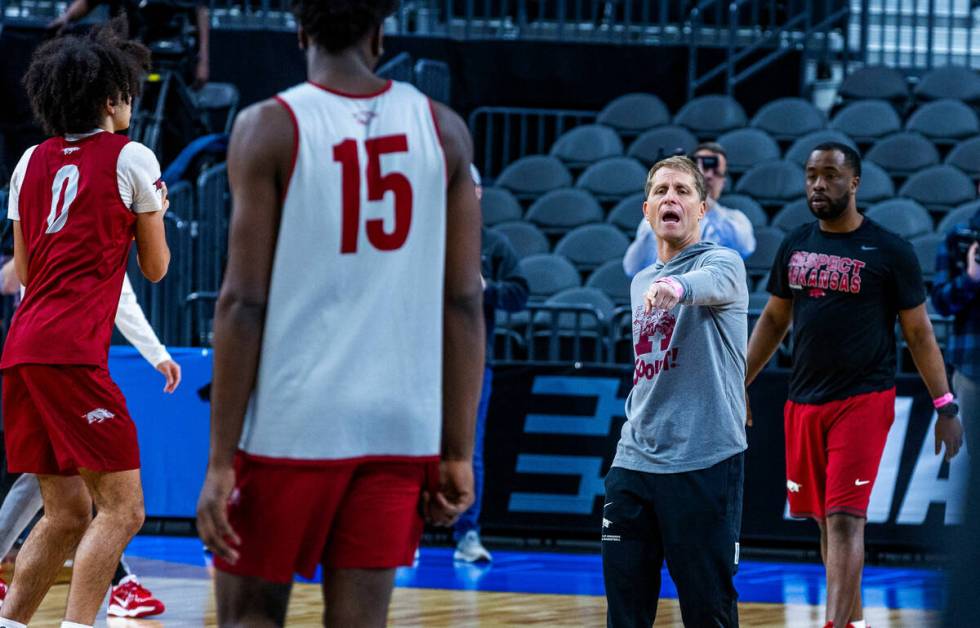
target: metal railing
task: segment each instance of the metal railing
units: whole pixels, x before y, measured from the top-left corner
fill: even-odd
[[[853,18],[850,23],[851,39],[857,43],[855,51],[863,63],[913,69],[928,69],[944,65],[965,65],[973,67],[980,65],[980,60],[973,46],[976,24],[976,10],[970,0],[849,0]]]
[[[195,241],[194,250],[194,282],[189,291],[218,291],[221,282],[227,251],[228,222],[230,214],[230,191],[228,185],[226,164],[222,163],[210,168],[200,175],[197,182],[197,202],[192,228]]]
[[[849,5],[829,0],[791,0],[779,3],[772,0],[703,0],[690,13],[687,30],[689,58],[688,97],[693,98],[701,88],[724,75],[724,92],[731,95],[736,86],[787,54],[796,51],[801,52],[800,91],[804,89],[807,76],[805,65],[809,60],[828,62],[837,55],[847,68],[849,47],[848,36]],[[699,71],[699,50],[708,44],[727,48],[725,61],[705,71]],[[835,34],[839,34],[840,42],[834,43]],[[705,18],[710,15],[714,19],[709,23]]]
[[[526,155],[547,153],[556,139],[569,130],[577,126],[594,122],[598,113],[593,111],[491,107],[482,107],[473,111],[469,117],[469,126],[476,148],[474,161],[484,177],[491,181],[510,163]]]

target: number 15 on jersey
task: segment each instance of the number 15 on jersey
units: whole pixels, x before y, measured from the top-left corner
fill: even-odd
[[[381,201],[387,192],[393,193],[394,215],[394,225],[391,231],[385,231],[383,219],[377,218],[364,221],[367,238],[371,245],[382,252],[400,249],[408,238],[412,218],[413,192],[409,180],[404,174],[397,172],[381,173],[381,155],[408,152],[407,135],[401,134],[368,139],[363,143],[369,160],[364,171],[367,188],[368,201]],[[346,139],[333,147],[333,159],[340,164],[342,180],[341,254],[357,253],[361,222],[361,168],[357,139]]]

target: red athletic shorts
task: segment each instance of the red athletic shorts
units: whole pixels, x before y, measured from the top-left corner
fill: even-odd
[[[79,469],[104,472],[138,469],[140,465],[136,428],[129,415],[124,397],[104,367],[24,364],[5,369],[3,373],[2,411],[8,467],[9,471],[51,475],[76,475]]]
[[[819,404],[805,404],[788,401],[785,406],[785,428],[787,483],[790,511],[793,517],[822,519],[831,514],[842,513],[865,517],[889,429],[894,419],[895,388],[883,391],[856,395],[847,399]]]
[[[311,578],[320,563],[327,569],[383,569],[412,564],[424,524],[419,512],[422,488],[438,486],[438,463],[433,461],[341,461],[317,465],[269,462],[239,452],[236,461],[236,487],[229,502],[228,512],[231,525],[242,541],[239,560],[232,565],[215,556],[214,567],[231,574],[261,578],[272,582],[291,583],[295,572]]]

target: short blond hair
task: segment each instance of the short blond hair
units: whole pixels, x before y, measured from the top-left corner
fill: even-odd
[[[655,174],[658,170],[666,168],[667,169],[679,171],[689,174],[693,177],[695,187],[699,195],[699,201],[705,201],[707,197],[706,184],[702,173],[695,162],[688,157],[683,155],[679,156],[672,156],[658,161],[650,170],[647,177],[645,187],[645,197],[649,197]]]

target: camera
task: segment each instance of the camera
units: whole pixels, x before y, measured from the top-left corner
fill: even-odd
[[[966,270],[967,261],[966,258],[970,248],[974,242],[980,242],[980,228],[972,226],[960,227],[952,231],[947,238],[947,246],[951,259],[951,263],[957,270],[961,272]],[[980,249],[975,255],[975,260],[980,264]]]
[[[719,157],[714,155],[699,155],[694,158],[704,172],[714,171],[717,172],[720,164]]]

